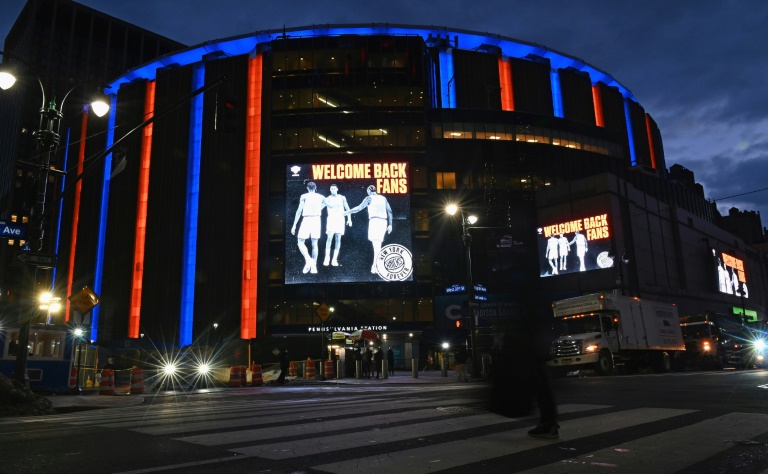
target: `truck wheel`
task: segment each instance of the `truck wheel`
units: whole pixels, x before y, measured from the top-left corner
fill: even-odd
[[[601,351],[598,356],[598,360],[595,365],[595,369],[598,375],[607,375],[610,371],[612,367],[612,361],[610,355],[606,351]]]

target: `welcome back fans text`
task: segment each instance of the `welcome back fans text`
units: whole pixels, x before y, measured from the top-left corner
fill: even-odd
[[[312,177],[314,181],[327,180],[340,181],[354,179],[375,179],[376,192],[380,194],[404,194],[408,193],[407,163],[402,162],[398,163],[355,163],[333,164],[312,164]]]

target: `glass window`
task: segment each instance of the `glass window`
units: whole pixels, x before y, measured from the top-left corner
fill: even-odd
[[[418,232],[429,232],[429,213],[425,210],[414,210],[414,230]]]
[[[435,189],[456,189],[456,177],[455,172],[437,172],[434,174],[435,178]]]

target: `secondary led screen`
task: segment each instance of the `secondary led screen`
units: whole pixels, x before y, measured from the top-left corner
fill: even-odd
[[[600,214],[566,221],[548,223],[537,229],[538,233],[538,244],[540,255],[540,276],[543,277],[601,269],[614,267],[614,258],[610,253],[611,244],[610,239],[611,233],[608,214]]]
[[[724,252],[719,252],[712,248],[712,252],[716,266],[716,271],[718,279],[718,288],[721,293],[729,294],[745,298],[748,298],[749,292],[748,292],[746,275],[743,261]]]
[[[378,162],[340,162],[302,163],[288,165],[286,169],[286,241],[285,284],[352,282],[408,281],[413,280],[412,227],[410,213],[410,180],[409,163],[402,161]]]

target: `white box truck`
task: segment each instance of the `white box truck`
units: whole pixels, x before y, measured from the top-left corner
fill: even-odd
[[[568,371],[583,369],[593,369],[599,374],[605,374],[618,367],[631,368],[648,365],[658,372],[667,372],[672,366],[673,360],[685,347],[676,306],[671,304],[605,293],[598,293],[553,302],[555,332],[558,338],[551,345],[552,358],[547,362],[550,367],[561,367]]]

